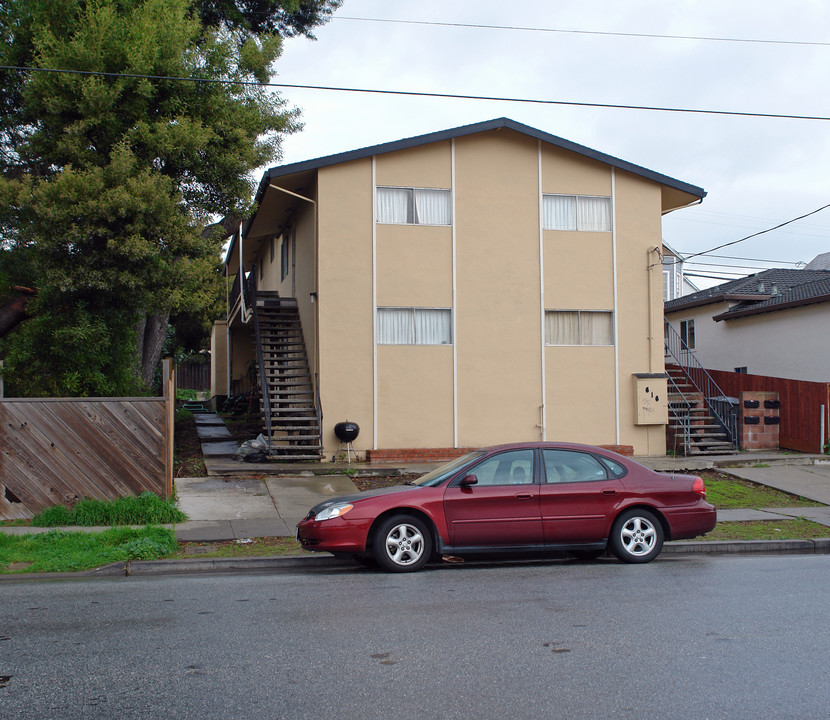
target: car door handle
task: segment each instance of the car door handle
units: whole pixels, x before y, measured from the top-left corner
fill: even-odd
[[[600,492],[604,495],[614,495],[618,492],[614,489],[604,489]]]
[[[518,500],[526,500],[531,499],[535,496],[531,493],[519,493],[514,496]]]

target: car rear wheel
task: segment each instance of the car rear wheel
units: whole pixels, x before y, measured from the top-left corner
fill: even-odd
[[[617,558],[624,562],[631,563],[645,563],[654,559],[661,552],[664,536],[662,525],[655,515],[647,510],[639,509],[632,509],[621,514],[616,520],[613,525],[609,542],[612,551]]]
[[[394,572],[409,572],[421,569],[430,558],[432,551],[432,538],[426,523],[418,518],[407,515],[396,515],[385,520],[378,528],[373,541],[374,558],[383,570]]]

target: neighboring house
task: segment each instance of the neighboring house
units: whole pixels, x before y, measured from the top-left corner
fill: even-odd
[[[830,254],[824,254],[802,270],[772,269],[665,302],[665,317],[706,369],[819,382],[830,382],[830,262]],[[823,269],[807,269],[822,266],[823,258],[827,267]]]
[[[253,360],[274,383],[269,396],[276,448],[302,456],[331,458],[340,445],[333,426],[346,419],[361,426],[353,446],[377,459],[396,457],[392,451],[414,447],[422,458],[450,456],[458,449],[504,442],[545,439],[628,447],[640,455],[664,455],[666,408],[662,329],[661,215],[703,199],[704,190],[507,119],[499,119],[270,169],[262,176],[253,217],[233,239],[226,259],[229,293],[228,317],[213,329],[214,395],[226,395],[244,378]],[[240,274],[257,294],[240,297]],[[256,336],[263,357],[254,355]]]
[[[663,296],[665,301],[674,299],[698,291],[697,287],[692,283],[684,273],[682,256],[664,241],[662,249],[663,283]]]

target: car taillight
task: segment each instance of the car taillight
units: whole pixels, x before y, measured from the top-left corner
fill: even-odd
[[[701,477],[695,477],[692,488],[693,492],[698,494],[705,498],[706,496],[706,490],[704,482]]]

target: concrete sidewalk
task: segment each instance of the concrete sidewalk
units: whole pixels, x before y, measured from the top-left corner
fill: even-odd
[[[208,541],[260,537],[291,537],[295,535],[297,522],[305,516],[310,508],[324,499],[357,492],[354,484],[346,475],[307,475],[258,478],[180,478],[175,480],[179,508],[192,519],[176,526],[177,539],[184,541]]]

